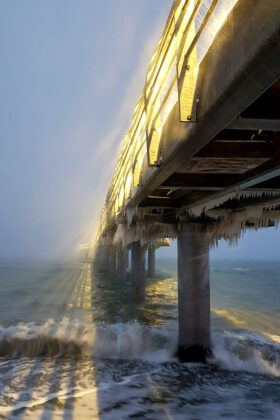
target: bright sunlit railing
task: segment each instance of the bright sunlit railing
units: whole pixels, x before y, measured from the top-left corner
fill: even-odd
[[[154,53],[149,66],[143,92],[135,108],[132,118],[131,125],[122,143],[122,148],[107,195],[106,202],[102,209],[96,241],[108,225],[125,206],[127,201],[132,197],[144,181],[148,166],[160,166],[162,157],[160,144],[162,129],[170,113],[178,102],[181,121],[196,121],[197,78],[200,64],[210,47],[216,35],[238,0],[175,0],[170,13],[161,39]]]

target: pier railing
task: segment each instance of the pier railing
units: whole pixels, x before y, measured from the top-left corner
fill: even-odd
[[[196,82],[200,64],[210,47],[216,35],[238,0],[175,0],[170,13],[160,41],[152,57],[147,73],[145,85],[134,111],[129,129],[122,143],[122,150],[119,157],[101,214],[96,241],[117,214],[123,211],[129,201],[145,181],[149,167],[161,165],[163,160],[161,149],[162,130],[173,108],[179,103],[179,114],[182,122],[196,122],[196,107],[199,100],[199,94]]]

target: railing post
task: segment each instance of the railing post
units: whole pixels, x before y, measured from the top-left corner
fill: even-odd
[[[210,292],[209,269],[209,243],[206,235],[198,224],[182,224],[181,229],[178,235],[178,293],[179,325],[179,343],[178,356],[181,361],[205,362],[207,357],[210,353]]]

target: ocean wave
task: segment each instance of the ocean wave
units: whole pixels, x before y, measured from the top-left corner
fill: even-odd
[[[142,359],[157,362],[162,362],[174,360],[177,346],[177,326],[171,323],[169,327],[159,328],[142,325],[136,321],[125,323],[106,324],[102,323],[95,324],[91,323],[86,324],[76,320],[72,320],[65,317],[59,323],[51,319],[40,325],[32,323],[22,323],[6,328],[0,326],[0,357],[14,357],[23,356],[30,357],[45,356],[56,357],[73,356],[94,357],[102,359]],[[237,332],[212,333],[212,342],[213,356],[210,362],[223,369],[269,374],[280,377],[280,344],[269,337],[255,334],[245,330]]]
[[[220,368],[232,371],[243,371],[262,374],[267,374],[275,376],[280,376],[280,345],[271,341],[264,337],[247,331],[235,333],[233,332],[226,332],[222,334],[213,334],[212,339],[213,353],[213,357],[212,361],[220,367]]]
[[[46,356],[56,356],[61,357],[69,355],[72,356],[91,356],[103,358],[146,358],[150,360],[161,361],[169,360],[176,351],[177,335],[175,328],[165,329],[144,326],[135,321],[126,323],[107,324],[103,323],[95,324],[85,324],[76,320],[72,320],[65,317],[59,323],[51,319],[40,325],[33,323],[22,323],[6,328],[0,326],[0,357],[10,357],[25,356],[29,357]]]
[[[28,323],[21,323],[6,328],[0,327],[0,357],[11,356],[26,356],[30,357],[43,356],[53,356],[76,355],[81,354],[88,345],[87,339],[84,334],[85,330],[85,326],[81,323],[64,318],[58,323],[51,319],[40,325],[32,322]]]

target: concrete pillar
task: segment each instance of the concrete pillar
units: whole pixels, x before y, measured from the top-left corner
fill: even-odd
[[[94,266],[99,270],[107,270],[108,268],[109,255],[108,251],[108,247],[104,245],[99,245],[96,251],[94,259]]]
[[[140,301],[144,300],[145,296],[145,253],[146,249],[140,245],[140,241],[131,243],[131,276],[132,282],[133,294],[135,301]]]
[[[178,298],[179,320],[179,343],[178,356],[181,361],[205,362],[207,357],[210,353],[210,293],[209,270],[209,244],[206,236],[202,231],[199,226],[188,224],[183,224],[178,235]]]
[[[110,245],[109,247],[108,245],[109,257],[109,271],[111,275],[115,275],[116,273],[116,249],[114,245]]]
[[[127,248],[127,268],[130,272],[131,270],[131,258],[132,260],[131,253],[131,245],[128,245]]]
[[[120,242],[119,241],[116,245],[116,261],[117,275],[120,277],[124,277],[126,272],[126,256],[127,250],[122,247],[122,243]]]
[[[128,271],[129,269],[129,252],[126,246],[123,250],[124,250],[124,258],[125,270]]]
[[[152,246],[148,248],[148,277],[154,278],[155,276],[155,248],[156,247]]]

